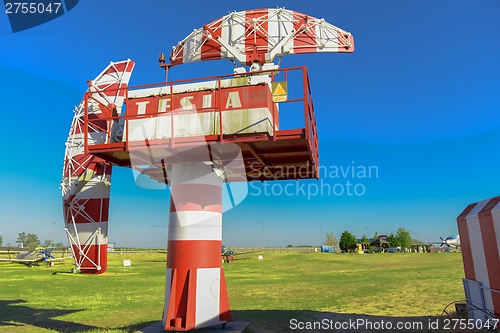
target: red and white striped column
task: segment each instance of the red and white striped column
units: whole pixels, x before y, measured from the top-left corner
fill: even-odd
[[[109,163],[84,151],[85,139],[84,128],[85,130],[83,102],[80,104],[76,111],[67,141],[62,183],[63,197],[63,211],[65,226],[77,269],[84,273],[93,274],[105,273],[107,266],[108,220],[110,190],[112,167]],[[101,111],[97,108],[89,113],[88,139],[89,143],[100,143],[105,141],[108,125],[107,121],[103,120]]]
[[[222,226],[222,180],[213,170],[212,166],[201,162],[173,164],[170,174],[171,201],[170,206],[165,301],[163,319],[163,326],[165,330],[183,331],[232,321],[230,312],[226,286],[223,270],[221,266]]]
[[[65,225],[77,268],[83,273],[98,274],[105,272],[107,268],[108,219],[110,186],[111,174],[112,169],[111,165],[95,157],[87,155],[81,155],[87,157],[87,161],[81,165],[86,167],[80,171],[80,176],[75,176],[76,172],[64,180],[68,183],[73,183],[68,192],[63,198]]]
[[[487,312],[493,314],[496,318],[500,319],[500,196],[469,205],[457,219],[466,279],[480,282],[483,288],[482,292],[484,296],[484,307]],[[476,306],[482,307],[482,305],[474,304]]]

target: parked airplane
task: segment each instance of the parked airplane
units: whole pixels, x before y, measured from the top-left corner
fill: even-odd
[[[445,245],[451,248],[455,248],[460,247],[460,239],[458,234],[454,234],[456,235],[451,235],[444,239],[441,237],[440,236],[441,242],[442,243],[436,242],[433,243],[435,244],[440,244],[440,248],[441,247],[444,245]]]
[[[0,262],[4,262],[21,263],[31,267],[42,262],[46,263],[48,266],[52,262],[66,259],[64,257],[60,258],[55,258],[52,254],[52,248],[48,250],[41,248],[37,248],[35,249],[23,249],[23,252],[16,251],[16,249],[10,249],[2,252],[8,254],[9,258],[0,258]],[[10,258],[11,254],[16,254],[16,258]]]

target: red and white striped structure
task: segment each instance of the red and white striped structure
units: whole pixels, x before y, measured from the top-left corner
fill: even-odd
[[[330,24],[323,19],[318,19],[299,12],[278,8],[276,9],[265,9],[249,10],[231,13],[200,28],[195,30],[173,48],[170,58],[172,65],[208,60],[214,60],[227,58],[242,64],[250,65],[256,62],[261,64],[273,62],[275,58],[290,54],[296,54],[326,52],[354,52],[353,36],[348,32]]]
[[[478,290],[478,295],[469,294],[467,300],[474,309],[482,310],[486,315],[482,317],[486,319],[493,317],[500,319],[500,196],[469,205],[457,219],[460,238],[466,280],[476,281],[480,283],[482,291]]]
[[[85,111],[85,103],[84,99],[76,108],[66,145],[62,184],[63,211],[66,230],[77,268],[85,273],[96,274],[103,273],[107,267],[108,219],[111,172],[111,164],[106,161],[85,152],[85,139],[90,143],[101,143],[108,142],[110,132],[113,140],[119,140],[119,133],[112,128],[118,129],[118,125],[109,121],[110,115],[119,115],[124,99],[125,89],[128,84],[135,63],[130,60],[120,62],[111,63],[93,80],[88,82],[89,86],[88,92],[95,92],[89,102],[87,115]]]
[[[222,230],[222,178],[213,170],[213,166],[208,163],[201,162],[173,163],[170,175],[171,197],[169,223],[165,302],[163,318],[163,325],[165,330],[183,331],[232,321],[231,317],[224,274],[221,266]]]
[[[307,71],[303,68],[303,97],[275,101],[273,87],[276,65],[269,65],[275,58],[290,54],[326,52],[354,52],[354,42],[351,34],[324,21],[301,13],[283,9],[260,9],[231,13],[193,32],[172,49],[169,65],[164,64],[164,55],[160,56],[161,66],[168,70],[169,66],[197,61],[228,58],[235,63],[251,65],[250,73],[239,67],[232,77],[180,85],[171,82],[138,90],[126,88],[134,64],[131,60],[110,65],[92,82],[84,100],[77,109],[67,144],[63,183],[66,228],[78,266],[85,273],[103,273],[106,269],[107,228],[111,163],[135,169],[171,187],[165,302],[163,317],[164,330],[182,331],[231,321],[226,285],[220,259],[222,246],[222,183],[229,182],[272,179],[318,178],[317,130]],[[304,128],[280,129],[278,102],[302,101],[304,113]],[[308,170],[304,177],[288,172],[289,166]],[[282,178],[277,176],[271,168],[288,167]],[[124,97],[127,111],[125,115],[119,115]]]

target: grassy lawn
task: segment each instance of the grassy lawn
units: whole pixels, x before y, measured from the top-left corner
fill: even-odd
[[[316,253],[264,254],[264,261],[257,260],[258,253],[237,256],[235,266],[224,264],[233,319],[252,322],[247,332],[290,332],[290,320],[294,318],[300,321],[319,321],[326,319],[337,321],[364,318],[392,320],[421,320],[427,322],[433,317],[439,316],[446,305],[451,302],[464,299],[462,283],[463,269],[461,253],[427,253],[378,254],[368,255]],[[0,332],[133,332],[160,320],[163,306],[165,276],[165,254],[116,254],[110,256],[108,272],[102,275],[70,274],[72,266],[70,261],[48,268],[42,266],[30,268],[17,264],[0,264]],[[122,259],[131,259],[133,272],[123,271]]]

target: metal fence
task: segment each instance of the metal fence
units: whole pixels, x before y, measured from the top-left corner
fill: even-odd
[[[239,247],[229,246],[230,249],[237,253],[265,252],[266,253],[311,253],[320,252],[321,248],[319,247],[263,247]],[[123,254],[143,254],[162,253],[166,253],[168,249],[160,249],[138,248],[116,248],[116,247],[111,250],[108,249],[108,253]]]
[[[263,247],[234,247],[230,246],[228,247],[236,253],[253,252],[279,253],[309,253],[320,252],[320,247]]]

